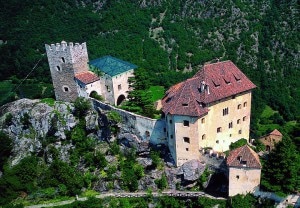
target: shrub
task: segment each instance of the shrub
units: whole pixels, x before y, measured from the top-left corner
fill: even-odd
[[[91,105],[90,101],[82,97],[79,97],[75,100],[74,105],[75,109],[74,110],[74,115],[78,117],[82,117],[86,115],[89,110],[91,109]]]

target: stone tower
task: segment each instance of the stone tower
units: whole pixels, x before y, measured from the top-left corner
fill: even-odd
[[[74,79],[75,75],[83,72],[88,71],[88,56],[87,52],[86,43],[78,44],[80,43],[75,43],[75,46],[71,41],[68,45],[65,41],[62,41],[61,44],[59,43],[49,45],[45,44],[46,51],[52,79],[56,98],[56,100],[64,101],[69,102],[75,101],[78,96],[78,94],[75,80]]]

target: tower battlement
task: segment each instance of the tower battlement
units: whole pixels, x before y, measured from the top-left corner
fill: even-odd
[[[77,43],[70,42],[68,43],[64,41],[60,42],[62,43],[50,44],[45,44],[45,47],[47,51],[47,52],[51,53],[49,52],[65,51],[70,50],[68,51],[74,50],[78,51],[79,50],[87,50],[85,42],[81,44]]]

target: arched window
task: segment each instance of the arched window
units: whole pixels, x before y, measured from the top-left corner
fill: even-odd
[[[56,66],[56,70],[58,71],[62,71],[61,70],[60,66]]]
[[[65,62],[65,58],[63,57],[61,57],[61,60],[64,64]]]
[[[203,134],[202,136],[202,140],[205,140],[206,138],[206,134]]]

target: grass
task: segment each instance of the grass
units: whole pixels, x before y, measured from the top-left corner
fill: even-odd
[[[164,89],[162,86],[151,86],[148,91],[150,93],[151,93],[152,96],[151,101],[154,102],[162,98],[164,95],[165,90]]]
[[[100,192],[97,192],[93,190],[87,190],[80,195],[82,197],[93,197],[100,194],[98,193]]]
[[[55,105],[55,100],[52,98],[45,98],[41,99],[41,102],[47,104],[52,107]]]

